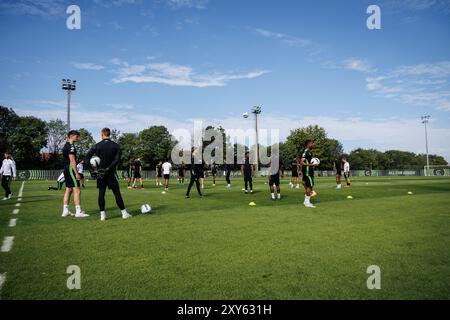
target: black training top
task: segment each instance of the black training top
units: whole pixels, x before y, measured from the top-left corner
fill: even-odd
[[[305,160],[306,166],[302,166],[302,173],[307,176],[314,176],[314,167],[308,165],[310,164],[313,157],[313,155],[311,151],[307,149],[306,148],[302,156]]]
[[[63,149],[62,154],[63,152],[63,167],[66,169],[70,167],[70,162],[69,155],[74,155],[76,160],[77,151],[73,143],[67,141],[64,146]]]
[[[134,172],[139,173],[141,172],[141,169],[142,165],[140,161],[139,160],[135,160],[134,167]]]
[[[86,159],[86,163],[90,163],[89,161],[95,153],[100,159],[100,163],[99,168],[100,169],[116,170],[119,164],[120,160],[120,146],[116,143],[108,139],[105,139],[95,145],[87,154]]]
[[[292,171],[298,171],[298,165],[299,165],[297,160],[293,160],[291,163],[291,167]]]
[[[335,167],[337,172],[341,172],[342,170],[342,161],[340,160],[335,160],[334,163]]]
[[[251,164],[249,159],[245,159],[244,168],[244,174],[251,174]]]

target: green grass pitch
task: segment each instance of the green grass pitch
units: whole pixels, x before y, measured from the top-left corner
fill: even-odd
[[[336,191],[332,178],[317,178],[316,189],[319,195],[315,202],[317,209],[303,208],[303,190],[291,190],[286,179],[282,182],[282,201],[271,201],[265,179],[256,179],[254,195],[243,195],[241,179],[234,178],[231,191],[226,191],[223,179],[213,188],[207,178],[204,199],[198,198],[194,188],[191,199],[184,199],[185,188],[173,180],[171,190],[165,195],[148,180],[145,190],[127,190],[123,181],[122,191],[128,209],[135,216],[129,220],[122,220],[111,193],[107,197],[108,221],[99,221],[95,183],[90,180],[82,193],[82,207],[91,217],[84,219],[60,218],[62,191],[47,191],[48,182],[25,181],[21,208],[17,216],[12,214],[17,198],[0,204],[0,242],[7,236],[15,236],[11,252],[0,252],[0,274],[6,273],[6,280],[0,293],[2,299],[446,299],[450,298],[450,178],[358,178],[354,177],[352,189]],[[367,290],[367,267],[374,264],[381,268],[381,290]],[[81,270],[81,290],[67,290],[68,265],[78,265]],[[148,202],[153,208],[152,214],[140,215],[140,206]],[[10,218],[18,218],[16,227],[8,227]],[[17,181],[13,183],[13,191],[16,195],[21,183]],[[257,207],[248,206],[253,200]]]

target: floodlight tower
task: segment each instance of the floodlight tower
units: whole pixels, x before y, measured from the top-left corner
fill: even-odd
[[[431,118],[429,115],[421,116],[422,124],[424,124],[425,129],[425,133],[426,151],[426,160],[427,164],[426,167],[425,176],[428,176],[429,172],[429,156],[428,141],[428,137],[427,124],[429,123],[429,119]]]
[[[263,109],[259,106],[256,106],[251,109],[251,113],[253,113],[255,117],[255,130],[256,150],[256,157],[254,167],[255,165],[255,171],[258,172],[259,170],[259,142],[258,123],[258,115],[261,114],[262,110]],[[244,113],[244,118],[246,118],[248,117],[247,113]]]
[[[68,95],[67,106],[67,127],[69,131],[71,127],[70,122],[71,101],[71,92],[76,90],[76,80],[64,79],[62,79],[62,89],[67,91]]]

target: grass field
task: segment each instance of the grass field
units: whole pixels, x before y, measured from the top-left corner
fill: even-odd
[[[214,188],[206,181],[205,199],[199,199],[194,189],[189,200],[183,198],[185,188],[173,181],[173,188],[165,195],[149,181],[145,190],[127,190],[124,182],[122,190],[127,207],[135,217],[123,221],[111,194],[107,198],[109,220],[101,222],[98,215],[94,183],[90,182],[82,194],[83,209],[92,216],[86,219],[60,218],[62,192],[46,190],[49,182],[25,181],[19,215],[11,214],[18,200],[0,203],[0,242],[7,236],[15,236],[10,252],[0,252],[0,274],[7,274],[0,294],[2,299],[446,299],[450,298],[450,178],[354,178],[352,189],[336,191],[332,178],[317,178],[317,209],[304,209],[302,191],[289,189],[288,180],[282,182],[282,201],[271,201],[263,178],[256,181],[254,195],[243,195],[241,180],[234,179],[232,191],[226,191],[223,180]],[[368,290],[366,284],[369,275],[365,272],[370,264],[381,267],[381,290]],[[78,265],[81,270],[81,290],[67,290],[68,265]],[[140,205],[150,203],[154,212],[149,215],[139,215]],[[22,182],[13,182],[13,191],[16,195]],[[16,227],[8,227],[11,218],[18,218]],[[256,201],[257,207],[248,207],[249,201]],[[346,199],[350,193],[354,200]]]

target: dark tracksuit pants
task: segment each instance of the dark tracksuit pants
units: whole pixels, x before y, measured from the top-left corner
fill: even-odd
[[[189,186],[188,187],[187,191],[186,196],[189,196],[190,192],[191,189],[194,183],[196,184],[196,187],[199,195],[202,196],[202,194],[200,188],[200,174],[198,173],[191,173]]]
[[[252,179],[252,177],[250,173],[244,173],[245,190],[248,190],[248,185],[250,186],[250,190],[254,189],[253,188]]]
[[[231,171],[226,171],[226,180],[227,184],[231,184],[230,177]]]
[[[10,185],[12,180],[12,177],[10,176],[3,175],[1,184],[2,186],[5,191],[5,197],[8,197],[11,193]]]

